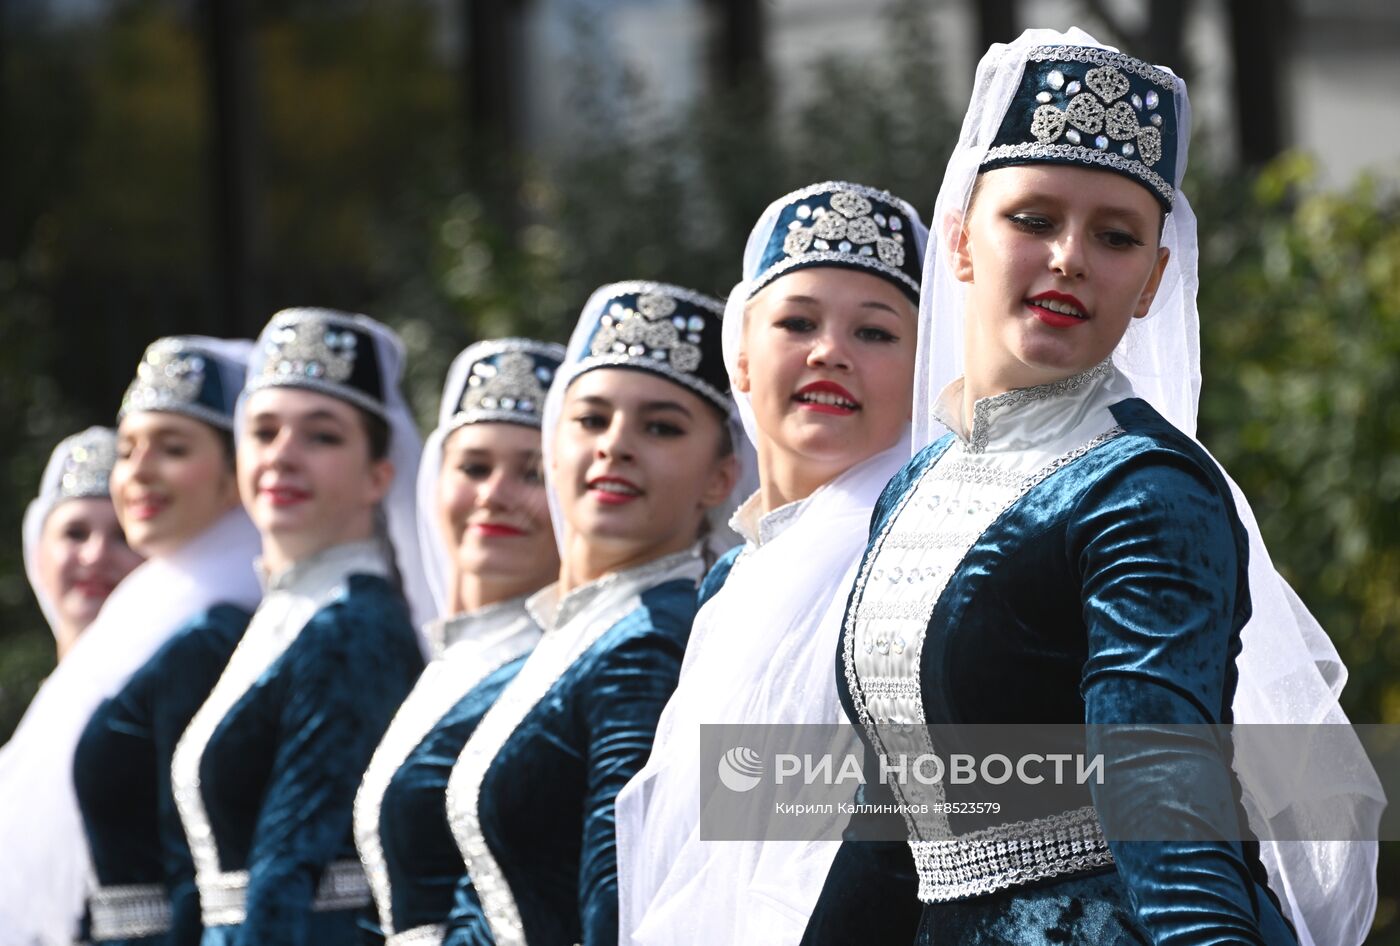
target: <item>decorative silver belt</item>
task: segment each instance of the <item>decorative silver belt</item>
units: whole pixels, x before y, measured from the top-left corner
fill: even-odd
[[[206,927],[236,925],[246,920],[246,899],[249,876],[247,871],[222,872],[212,878],[198,877],[203,922]],[[314,913],[352,909],[368,906],[371,902],[371,893],[361,865],[357,860],[343,860],[330,863],[323,872],[312,906]]]
[[[90,895],[91,937],[97,941],[117,940],[157,935],[170,930],[172,912],[168,892],[162,884],[141,884],[143,885],[100,886]]]
[[[439,946],[445,937],[446,929],[446,924],[433,924],[420,926],[404,931],[389,935],[386,939],[385,946]]]
[[[1093,806],[1088,806],[1061,814],[997,826],[947,839],[909,841],[919,878],[919,899],[928,904],[981,895],[1035,881],[1111,866],[1114,861]]]

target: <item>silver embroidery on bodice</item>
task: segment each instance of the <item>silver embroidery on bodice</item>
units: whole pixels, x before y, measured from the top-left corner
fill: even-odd
[[[532,597],[526,605],[544,629],[544,635],[520,671],[480,722],[454,767],[448,783],[447,800],[449,821],[496,946],[526,946],[523,925],[514,895],[481,830],[478,807],[482,783],[496,755],[527,714],[583,653],[638,605],[640,593],[665,582],[682,578],[697,583],[704,573],[704,562],[696,548],[662,558],[630,570],[614,573],[574,590],[555,604],[556,590],[553,585]]]
[[[216,685],[179,740],[172,757],[172,785],[174,797],[193,858],[206,926],[237,924],[243,921],[243,898],[226,894],[246,888],[247,871],[223,871],[201,788],[200,764],[207,745],[222,720],[261,676],[289,648],[315,613],[341,593],[350,574],[385,576],[389,571],[377,541],[335,546],[270,578],[264,597]]]
[[[427,932],[433,927],[420,927],[403,932],[420,938],[396,940],[392,914],[392,888],[380,833],[380,816],[385,793],[397,770],[447,712],[488,676],[531,650],[540,638],[540,629],[526,611],[524,596],[434,623],[427,636],[445,643],[444,653],[429,664],[389,726],[364,775],[354,803],[354,837],[375,900],[383,932],[394,942],[432,942]]]
[[[843,674],[861,724],[884,758],[935,753],[925,722],[921,658],[929,623],[937,604],[971,548],[994,522],[1044,478],[1123,432],[1106,408],[1132,392],[1105,362],[1087,372],[1051,385],[1017,391],[976,402],[972,432],[963,436],[955,419],[949,423],[957,438],[903,497],[876,537],[858,575],[845,621],[842,649]],[[902,786],[892,779],[896,800],[926,814],[905,814],[920,876],[920,898],[926,902],[982,892],[981,863],[964,863],[963,852],[995,862],[975,846],[993,839],[952,836],[943,804],[945,797],[942,782],[918,786],[915,797],[906,797]],[[1082,401],[1072,422],[1047,431],[1037,425],[1035,405],[1055,411],[1053,399]],[[940,402],[945,414],[961,405],[961,383],[955,383]],[[1058,420],[1064,411],[1047,415]]]

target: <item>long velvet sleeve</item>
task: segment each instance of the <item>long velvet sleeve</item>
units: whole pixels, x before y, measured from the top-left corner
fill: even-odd
[[[1126,751],[1124,738],[1104,735],[1098,724],[1216,724],[1228,722],[1241,626],[1248,611],[1244,545],[1223,483],[1177,454],[1163,453],[1110,474],[1085,494],[1066,538],[1082,572],[1088,651],[1081,688],[1091,735],[1090,756],[1103,751],[1110,760],[1103,785],[1090,785],[1107,836],[1181,837],[1183,825],[1195,825],[1193,836],[1223,840],[1113,841],[1109,843],[1139,920],[1157,944],[1176,946],[1225,943],[1280,944],[1296,941],[1252,875],[1238,834],[1242,822],[1227,751],[1204,730],[1189,736],[1180,729],[1150,740],[1135,737]]]
[[[382,616],[376,607],[353,606],[342,600],[318,611],[288,652],[289,666],[277,679],[281,688],[278,728],[281,733],[248,858],[249,879],[246,918],[238,932],[238,946],[309,946],[308,928],[313,899],[322,871],[333,859],[352,855],[348,846],[353,799],[361,777],[385,729],[423,666],[413,635],[397,632],[408,623],[405,615]]]
[[[157,817],[161,861],[172,910],[171,926],[167,941],[170,946],[198,946],[203,931],[193,860],[174,799],[170,765],[175,748],[186,727],[217,682],[251,617],[248,612],[229,606],[217,606],[208,612],[166,647],[160,666],[161,685],[154,697],[158,707],[151,717],[156,759]]]
[[[650,754],[661,712],[677,685],[685,640],[684,635],[626,634],[617,646],[607,651],[584,697],[582,720],[587,729],[587,785],[583,805],[584,817],[579,882],[579,909],[584,946],[615,946],[618,939],[618,905],[615,801],[619,792],[645,764]]]

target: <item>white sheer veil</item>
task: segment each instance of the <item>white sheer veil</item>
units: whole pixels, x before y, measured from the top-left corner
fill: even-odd
[[[949,248],[965,209],[980,165],[1017,90],[1030,48],[1042,45],[1077,45],[1111,49],[1079,29],[1066,31],[1028,30],[1011,44],[995,44],[979,62],[972,98],[934,209],[932,240],[925,260],[914,412],[915,452],[943,433],[931,410],[944,386],[962,375],[965,288],[952,272]],[[1233,706],[1236,723],[1348,723],[1338,700],[1347,672],[1331,641],[1272,564],[1247,500],[1231,479],[1236,509],[1250,536],[1249,580],[1254,614],[1243,632],[1243,652],[1238,660],[1239,683]],[[1140,395],[1177,428],[1194,437],[1201,382],[1197,302],[1198,246],[1195,215],[1179,185],[1161,239],[1172,255],[1148,317],[1135,321],[1112,358]],[[1338,734],[1312,757],[1236,760],[1252,825],[1261,837],[1288,836],[1302,818],[1323,806],[1335,837],[1376,838],[1385,793],[1358,740]],[[1354,946],[1365,938],[1376,909],[1376,841],[1263,841],[1260,848],[1274,892],[1281,898],[1304,946]],[[1175,99],[1179,121],[1176,185],[1186,168],[1191,111],[1184,82],[1178,82]],[[1317,797],[1279,792],[1274,786],[1287,783],[1322,786]],[[1312,778],[1298,779],[1301,770],[1315,772]]]
[[[216,604],[229,603],[252,611],[261,595],[252,564],[259,550],[258,537],[242,509],[236,507],[171,555],[148,558],[118,585],[88,629],[42,686],[10,741],[0,751],[0,898],[0,929],[12,942],[67,946],[74,941],[90,871],[89,854],[72,781],[73,754],[83,729],[100,702],[115,693],[188,619]],[[251,345],[246,341],[185,337],[186,341],[243,366]]]
[[[840,842],[701,841],[699,823],[704,805],[699,758],[701,724],[838,724],[844,722],[832,666],[847,595],[867,540],[870,512],[882,489],[909,457],[907,431],[892,447],[861,462],[813,493],[794,524],[742,563],[696,617],[677,689],[661,717],[650,760],[618,796],[619,922],[622,946],[674,946],[733,942],[798,943]],[[790,194],[768,206],[751,233],[744,255],[743,278],[729,294],[723,328],[725,363],[732,382],[736,375],[746,307],[762,274],[758,267]],[[909,253],[924,253],[927,235],[914,208],[893,197],[911,224]],[[747,393],[733,392],[748,443],[756,444],[760,434]],[[840,832],[840,817],[832,816],[828,837]],[[804,191],[851,186],[832,181]]]

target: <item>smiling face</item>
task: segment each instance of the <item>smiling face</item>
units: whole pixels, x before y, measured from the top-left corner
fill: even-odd
[[[118,428],[117,458],[111,477],[111,494],[119,521],[130,545],[148,557],[168,555],[205,530],[237,503],[236,483],[224,439],[213,427],[200,421],[171,412],[143,411],[125,415]]]
[[[279,568],[334,546],[372,537],[374,509],[392,484],[393,466],[387,459],[372,460],[368,433],[359,409],[340,399],[310,391],[285,387],[272,387],[256,391],[247,398],[238,450],[238,481],[243,503],[264,541],[264,553],[270,567]]]
[[[755,296],[746,311],[743,341],[737,360],[736,389],[749,394],[759,431],[760,472],[766,484],[775,477],[802,482],[796,495],[783,495],[787,501],[799,498],[859,462],[895,444],[909,419],[916,347],[916,314],[907,297],[888,280],[844,268],[819,267],[799,270],[780,277]]]
[[[61,626],[55,629],[60,659],[79,635],[92,621],[117,584],[141,562],[141,556],[128,545],[111,502],[106,497],[68,499],[57,505],[45,519],[37,549],[37,577],[45,597],[52,605]]]
[[[953,273],[968,286],[966,359],[969,382],[978,384],[979,396],[1051,382],[1082,372],[1109,357],[1134,318],[1146,316],[1168,260],[1168,250],[1159,246],[1161,209],[1147,188],[1113,172],[1054,165],[1025,165],[984,172],[953,250]]]
[[[540,448],[541,434],[536,428],[510,423],[478,423],[461,426],[445,439],[437,493],[439,525],[447,545],[457,598],[453,601],[453,611],[501,600],[541,588],[558,576],[559,561],[547,501]],[[483,596],[464,594],[462,578],[466,577],[471,588],[486,589]]]
[[[551,478],[567,525],[566,570],[573,566],[587,579],[688,548],[696,542],[705,512],[725,501],[737,479],[737,465],[731,451],[725,451],[723,423],[713,406],[679,385],[647,371],[606,368],[586,372],[568,387],[553,444]]]

